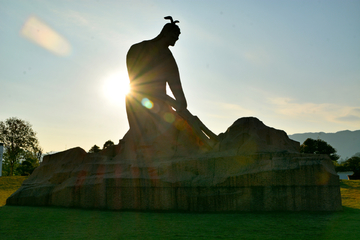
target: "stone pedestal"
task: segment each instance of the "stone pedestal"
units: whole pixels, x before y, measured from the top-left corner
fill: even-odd
[[[67,151],[46,157],[41,165],[23,184],[20,189],[7,200],[7,205],[56,206],[124,210],[159,210],[205,212],[244,211],[334,211],[341,210],[341,200],[338,176],[334,170],[331,160],[323,155],[311,155],[284,153],[268,153],[237,156],[220,156],[212,155],[200,157],[175,159],[171,161],[160,161],[149,166],[142,163],[137,164],[118,162],[100,154],[86,154],[81,148],[76,148]]]
[[[117,145],[95,154],[88,154],[81,147],[46,156],[41,164],[14,194],[7,199],[7,205],[53,206],[123,210],[156,211],[224,212],[249,211],[337,211],[342,209],[339,180],[331,160],[326,155],[302,154],[297,152],[298,143],[288,139],[285,132],[265,127],[255,126],[253,132],[251,123],[246,129],[243,125],[239,130],[232,128],[220,136],[222,140],[215,150],[184,157],[133,159],[124,157],[124,144]],[[260,122],[252,119],[241,122]],[[227,143],[232,138],[238,142]],[[234,127],[239,127],[239,122]]]

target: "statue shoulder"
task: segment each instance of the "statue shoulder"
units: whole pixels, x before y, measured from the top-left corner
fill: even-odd
[[[139,57],[137,56],[142,55],[146,54],[146,53],[151,46],[150,41],[143,41],[139,43],[137,43],[131,46],[127,53],[127,57],[131,57],[134,56]]]
[[[132,45],[128,51],[128,53],[131,52],[136,51],[145,47],[146,43],[146,41],[142,41],[144,42],[137,43]]]

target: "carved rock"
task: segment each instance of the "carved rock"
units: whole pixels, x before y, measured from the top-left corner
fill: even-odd
[[[233,125],[228,128],[226,132],[219,135],[220,141],[220,151],[232,150],[237,154],[255,153],[262,152],[294,152],[298,153],[300,147],[299,143],[295,141],[288,138],[287,134],[283,131],[268,127],[256,118],[252,117],[244,117],[246,118],[241,118],[234,122]]]
[[[325,155],[302,154],[298,152],[299,143],[289,139],[284,131],[277,130],[266,126],[256,118],[243,118],[236,121],[225,133],[220,135],[220,143],[212,151],[175,157],[132,159],[126,157],[126,141],[95,154],[89,154],[79,147],[44,157],[43,162],[13,195],[7,199],[7,205],[56,206],[124,210],[159,210],[205,212],[248,211],[337,211],[342,209],[339,180],[331,160]]]

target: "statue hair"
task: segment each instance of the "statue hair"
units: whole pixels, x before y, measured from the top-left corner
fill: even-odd
[[[178,25],[175,24],[180,22],[177,20],[173,21],[173,18],[170,16],[166,16],[168,17],[164,17],[164,19],[170,20],[170,23],[165,24],[160,33],[154,40],[156,40],[160,39],[163,35],[167,33],[176,32],[178,34],[180,34],[180,29]]]

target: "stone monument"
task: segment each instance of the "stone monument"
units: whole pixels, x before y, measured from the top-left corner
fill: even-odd
[[[41,164],[14,194],[7,199],[7,205],[55,206],[121,210],[156,211],[225,212],[248,211],[337,211],[342,209],[339,180],[331,160],[327,155],[299,154],[299,143],[289,139],[285,132],[267,126],[255,117],[247,117],[238,119],[223,133],[218,136],[210,131],[199,119],[188,111],[176,63],[168,47],[174,46],[181,31],[171,17],[165,17],[170,20],[156,38],[133,45],[127,54],[127,65],[130,79],[131,91],[126,100],[126,107],[130,128],[118,145],[112,146],[98,153],[86,153],[82,148],[76,148],[46,156]],[[164,89],[168,83],[176,99],[169,98]]]

